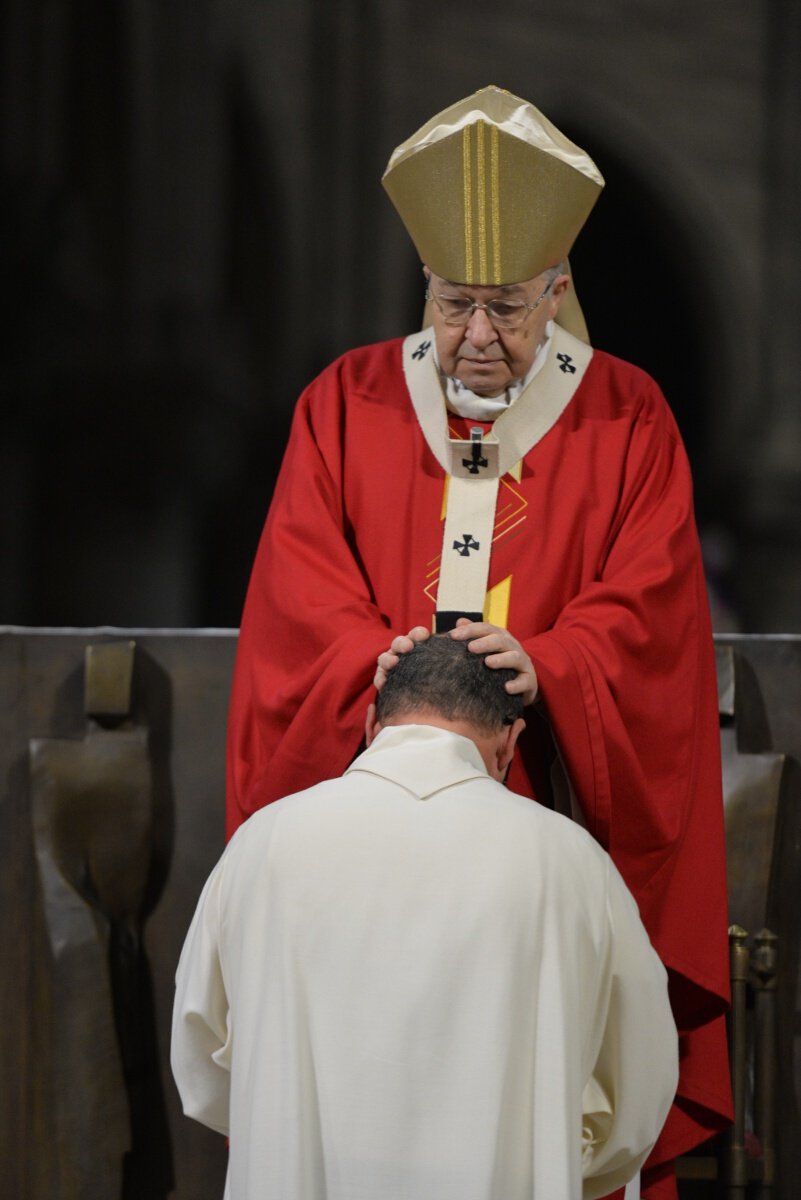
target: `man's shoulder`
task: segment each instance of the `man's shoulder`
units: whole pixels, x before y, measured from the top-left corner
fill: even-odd
[[[515,813],[522,827],[529,825],[534,836],[557,841],[574,848],[578,855],[604,862],[608,859],[607,853],[585,828],[567,816],[541,804],[531,798],[509,790],[502,784],[493,784],[504,795],[507,811]]]
[[[643,368],[602,349],[594,347],[591,361],[592,373],[602,378],[642,388],[652,387],[658,390],[658,385],[651,375]]]
[[[674,425],[672,413],[657,381],[642,368],[607,352],[595,349],[571,408],[574,418],[596,418],[601,422],[622,420],[655,422],[669,431]]]
[[[486,776],[466,780],[421,802],[410,803],[402,783],[358,772],[317,784],[275,802],[254,814],[238,831],[230,845],[229,888],[237,895],[257,888],[268,862],[279,875],[290,865],[292,878],[311,866],[348,852],[347,848],[368,838],[374,858],[389,855],[395,865],[398,861],[398,830],[414,833],[405,845],[442,845],[447,834],[448,845],[469,846],[471,855],[502,862],[510,885],[527,889],[533,870],[549,876],[551,888],[562,888],[564,881],[583,881],[574,902],[581,907],[590,896],[595,904],[605,893],[609,882],[609,857],[583,827]]]
[[[332,361],[328,367],[324,369],[319,378],[323,379],[333,374],[353,384],[358,383],[369,385],[370,380],[375,376],[385,379],[388,373],[402,375],[402,348],[404,339],[400,337],[368,344],[349,349]]]
[[[338,794],[343,793],[345,776],[339,776],[332,779],[323,780],[303,790],[281,797],[253,813],[236,832],[234,836],[244,842],[269,835],[273,826],[283,817],[300,813],[306,810],[321,806]]]
[[[224,857],[231,874],[238,876],[252,867],[258,873],[266,857],[271,854],[274,841],[280,830],[292,830],[296,827],[315,823],[316,816],[333,807],[332,801],[342,797],[343,793],[342,776],[329,780],[324,780],[304,790],[287,795],[268,804],[254,812],[235,832],[227,845]]]
[[[355,420],[359,412],[365,405],[369,411],[379,404],[384,411],[393,407],[405,409],[409,404],[402,363],[402,337],[351,349],[342,354],[321,371],[304,390],[298,405],[298,412],[301,416],[307,412],[315,428],[323,430],[333,424],[337,429],[346,412]]]

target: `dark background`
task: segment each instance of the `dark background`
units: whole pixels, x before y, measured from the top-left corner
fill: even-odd
[[[509,0],[505,3],[326,0],[148,0],[6,0],[2,18],[2,156],[0,272],[3,280],[0,623],[30,625],[235,626],[298,391],[323,365],[350,346],[407,332],[420,322],[423,286],[414,252],[378,181],[393,147],[438,109],[491,82],[528,98],[595,158],[608,184],[571,258],[594,344],[644,366],[661,382],[691,453],[717,628],[792,632],[801,626],[801,415],[798,402],[801,271],[799,131],[801,127],[801,7],[789,0],[660,3],[655,0]]]

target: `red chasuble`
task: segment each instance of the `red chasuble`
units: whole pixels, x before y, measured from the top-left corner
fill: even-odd
[[[713,648],[687,459],[673,418],[656,384],[637,368],[596,350],[578,390],[556,423],[523,460],[520,480],[504,475],[499,489],[489,581],[511,631],[523,644],[535,666],[541,690],[508,780],[512,789],[552,805],[551,780],[556,759],[567,774],[588,828],[610,853],[638,901],[644,923],[670,974],[672,1003],[683,1042],[679,1094],[651,1162],[673,1158],[726,1124],[730,1106],[723,1012],[728,994],[727,921],[718,710]],[[352,351],[328,368],[302,395],[251,579],[241,628],[230,713],[228,831],[273,799],[341,774],[359,749],[377,656],[394,636],[418,624],[432,627],[442,542],[446,478],[421,434],[404,380],[400,340]],[[463,421],[452,420],[451,436],[467,436]]]

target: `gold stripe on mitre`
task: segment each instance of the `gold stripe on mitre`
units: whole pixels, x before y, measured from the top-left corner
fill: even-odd
[[[501,254],[501,209],[499,132],[497,127],[480,120],[462,130],[463,187],[464,203],[464,252],[465,274],[479,283],[485,283],[503,274]]]
[[[382,181],[422,259],[439,276],[453,282],[477,285],[497,285],[525,281],[564,260],[603,186],[603,179],[591,159],[563,135],[532,105],[498,88],[488,87],[434,117],[393,153]]]

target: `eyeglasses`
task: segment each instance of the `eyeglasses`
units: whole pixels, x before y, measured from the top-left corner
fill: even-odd
[[[463,326],[468,323],[477,309],[483,310],[494,327],[509,329],[520,327],[525,321],[530,313],[539,307],[548,294],[556,278],[553,278],[536,301],[532,304],[516,299],[494,298],[485,303],[479,303],[466,296],[451,296],[434,293],[429,287],[426,294],[429,299],[433,300],[441,312],[446,324],[454,326]]]

